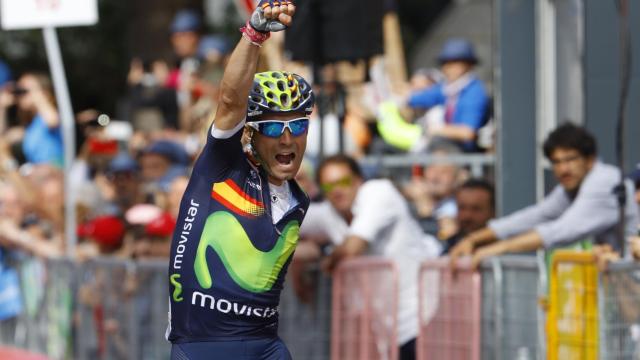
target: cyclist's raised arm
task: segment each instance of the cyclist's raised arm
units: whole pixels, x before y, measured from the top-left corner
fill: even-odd
[[[284,30],[291,22],[295,7],[290,1],[261,0],[250,19],[242,30],[242,37],[232,54],[226,68],[221,82],[220,101],[214,120],[215,128],[219,130],[230,130],[236,128],[241,121],[245,118],[247,106],[247,100],[256,70],[259,54],[259,47],[269,36],[270,32]]]

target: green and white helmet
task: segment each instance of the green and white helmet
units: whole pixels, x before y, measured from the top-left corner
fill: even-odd
[[[283,71],[269,71],[255,74],[253,84],[248,98],[247,121],[255,121],[257,117],[263,114],[276,113],[290,113],[299,112],[307,115],[311,114],[314,105],[315,97],[310,85],[300,76],[296,74]]]

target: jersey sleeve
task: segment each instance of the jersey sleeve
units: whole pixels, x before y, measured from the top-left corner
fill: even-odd
[[[242,148],[241,139],[245,122],[243,119],[235,128],[228,130],[220,130],[215,128],[215,124],[212,124],[208,131],[206,145],[195,163],[193,171],[193,175],[201,175],[213,180],[219,180],[227,178],[228,174],[238,162],[244,160],[245,155]]]

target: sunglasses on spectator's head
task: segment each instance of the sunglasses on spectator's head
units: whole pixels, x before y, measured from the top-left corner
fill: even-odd
[[[335,189],[339,187],[349,187],[351,186],[353,182],[353,178],[350,176],[346,176],[344,177],[334,181],[321,184],[320,186],[324,194],[329,193]]]
[[[285,121],[281,120],[266,120],[251,122],[247,124],[256,130],[261,134],[273,138],[278,138],[284,133],[285,129],[289,129],[290,133],[294,136],[299,136],[305,133],[308,129],[309,123],[309,119],[305,117]]]

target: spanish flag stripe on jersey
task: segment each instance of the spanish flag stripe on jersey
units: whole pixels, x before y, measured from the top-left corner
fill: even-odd
[[[224,182],[214,184],[211,195],[212,197],[230,210],[239,215],[247,217],[254,217],[262,215],[265,211],[263,203],[252,198],[239,188],[231,179],[228,179]]]

